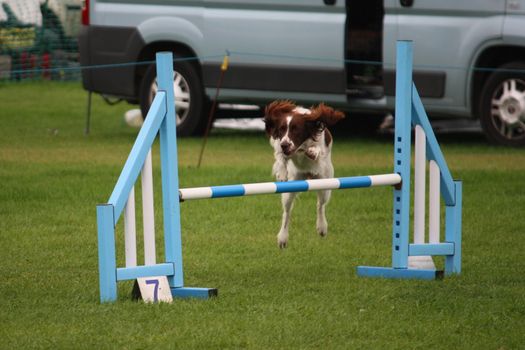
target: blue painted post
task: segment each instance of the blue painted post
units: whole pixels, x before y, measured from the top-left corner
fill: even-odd
[[[413,125],[417,124],[421,126],[425,132],[427,143],[426,141],[427,147],[426,151],[428,160],[433,160],[437,163],[440,170],[441,178],[440,183],[441,193],[446,205],[454,205],[454,184],[453,179],[449,170],[445,159],[428,118],[415,85],[413,85],[412,95],[413,109]]]
[[[166,112],[165,93],[158,93],[155,97],[151,105],[146,118],[123,168],[115,187],[107,203],[114,205],[114,224],[116,225],[128,199],[129,194],[137,178],[140,173],[149,150],[157,134],[162,121]]]
[[[455,204],[451,206],[447,205],[446,208],[446,214],[445,241],[454,243],[454,254],[446,256],[445,261],[445,275],[455,274],[459,274],[461,271],[462,243],[462,181],[454,181],[455,195]]]
[[[182,251],[180,213],[180,207],[178,194],[179,188],[178,165],[176,125],[175,103],[173,85],[173,79],[174,75],[173,66],[173,57],[171,52],[162,52],[156,54],[157,64],[157,78],[159,90],[162,90],[166,92],[167,113],[160,127],[160,149],[162,176],[164,223],[164,234],[166,262],[174,264],[175,272],[174,276],[168,276],[170,287],[183,287],[184,283],[183,274]]]
[[[106,204],[97,205],[98,246],[99,258],[99,278],[100,298],[101,302],[116,301],[117,297],[116,263],[115,244],[114,219],[114,205]]]
[[[402,179],[401,188],[394,188],[393,222],[392,243],[392,267],[406,269],[408,265],[409,223],[410,207],[411,135],[412,89],[412,65],[413,47],[411,41],[400,41],[397,43],[396,72],[396,95],[394,155],[394,172],[400,174]]]

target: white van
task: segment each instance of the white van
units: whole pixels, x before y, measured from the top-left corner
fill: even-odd
[[[155,87],[154,65],[142,63],[152,61],[156,51],[169,50],[181,59],[174,62],[179,132],[186,136],[202,131],[207,114],[208,100],[214,94],[220,72],[220,65],[226,50],[230,53],[230,66],[225,74],[220,96],[221,102],[264,104],[271,100],[286,98],[308,105],[322,101],[346,110],[385,111],[393,109],[395,41],[399,39],[414,40],[414,78],[430,116],[479,117],[487,137],[494,142],[510,145],[525,145],[525,73],[525,4],[525,0],[345,0],[151,0],[85,0],[80,41],[81,65],[123,64],[116,67],[83,70],[83,85],[89,91],[121,97],[132,103],[140,103],[143,112],[148,107]]]

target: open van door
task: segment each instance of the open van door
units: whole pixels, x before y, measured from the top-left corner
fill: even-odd
[[[389,77],[388,72],[392,73],[395,61],[395,44],[398,37],[397,18],[397,0],[346,0],[346,8],[347,14],[345,48],[347,80],[347,93],[349,100],[353,100],[353,104],[357,103],[356,99],[365,99],[382,100],[385,95],[385,86]],[[378,104],[384,108],[384,104]]]

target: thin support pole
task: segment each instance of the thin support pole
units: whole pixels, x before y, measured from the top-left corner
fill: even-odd
[[[416,124],[415,126],[414,173],[414,231],[413,238],[414,244],[424,244],[426,241],[426,226],[425,222],[426,218],[426,165],[427,161],[426,154],[426,135],[424,130],[420,125]],[[409,268],[422,269],[435,269],[435,266],[432,257],[428,255],[421,256],[409,256]]]
[[[429,163],[429,243],[440,243],[440,172],[439,168],[437,164],[433,159]]]
[[[229,57],[229,53],[228,51],[224,58],[221,66],[221,70],[219,78],[217,85],[215,96],[210,109],[206,128],[198,159],[197,168],[201,168],[200,167],[202,161],[203,155],[212,126],[214,114],[215,114],[217,104],[220,90],[226,70],[228,69]]]
[[[132,267],[137,266],[136,234],[135,206],[135,194],[134,187],[132,187],[125,207],[124,220],[125,242],[125,259],[126,267]]]
[[[426,181],[426,137],[424,131],[420,125],[415,125],[415,148],[414,185],[414,244],[421,244],[425,243],[425,210],[426,202],[425,204]]]
[[[87,110],[86,117],[86,121],[84,133],[86,136],[89,135],[90,131],[90,123],[91,111],[92,97],[92,93],[93,92],[89,91],[88,94]]]
[[[153,192],[152,158],[151,148],[148,153],[143,166],[141,175],[142,187],[143,215],[144,253],[145,265],[152,265],[156,264],[155,234],[154,215]]]

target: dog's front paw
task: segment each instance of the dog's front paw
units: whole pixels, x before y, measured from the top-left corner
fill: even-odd
[[[324,237],[327,235],[328,231],[328,224],[326,220],[317,220],[316,226],[318,234],[322,237]]]
[[[288,243],[288,232],[282,231],[281,230],[277,236],[277,239],[278,245],[280,249],[286,248]]]
[[[275,176],[278,182],[279,181],[287,181],[288,174],[286,166],[287,165],[283,162],[278,162],[278,161],[274,163],[273,167],[272,172]]]
[[[288,181],[287,180],[287,171],[285,170],[283,171],[279,171],[275,173],[276,180],[280,182]]]
[[[307,157],[313,160],[317,160],[318,159],[321,152],[321,150],[319,147],[313,146],[307,149],[305,153]]]

